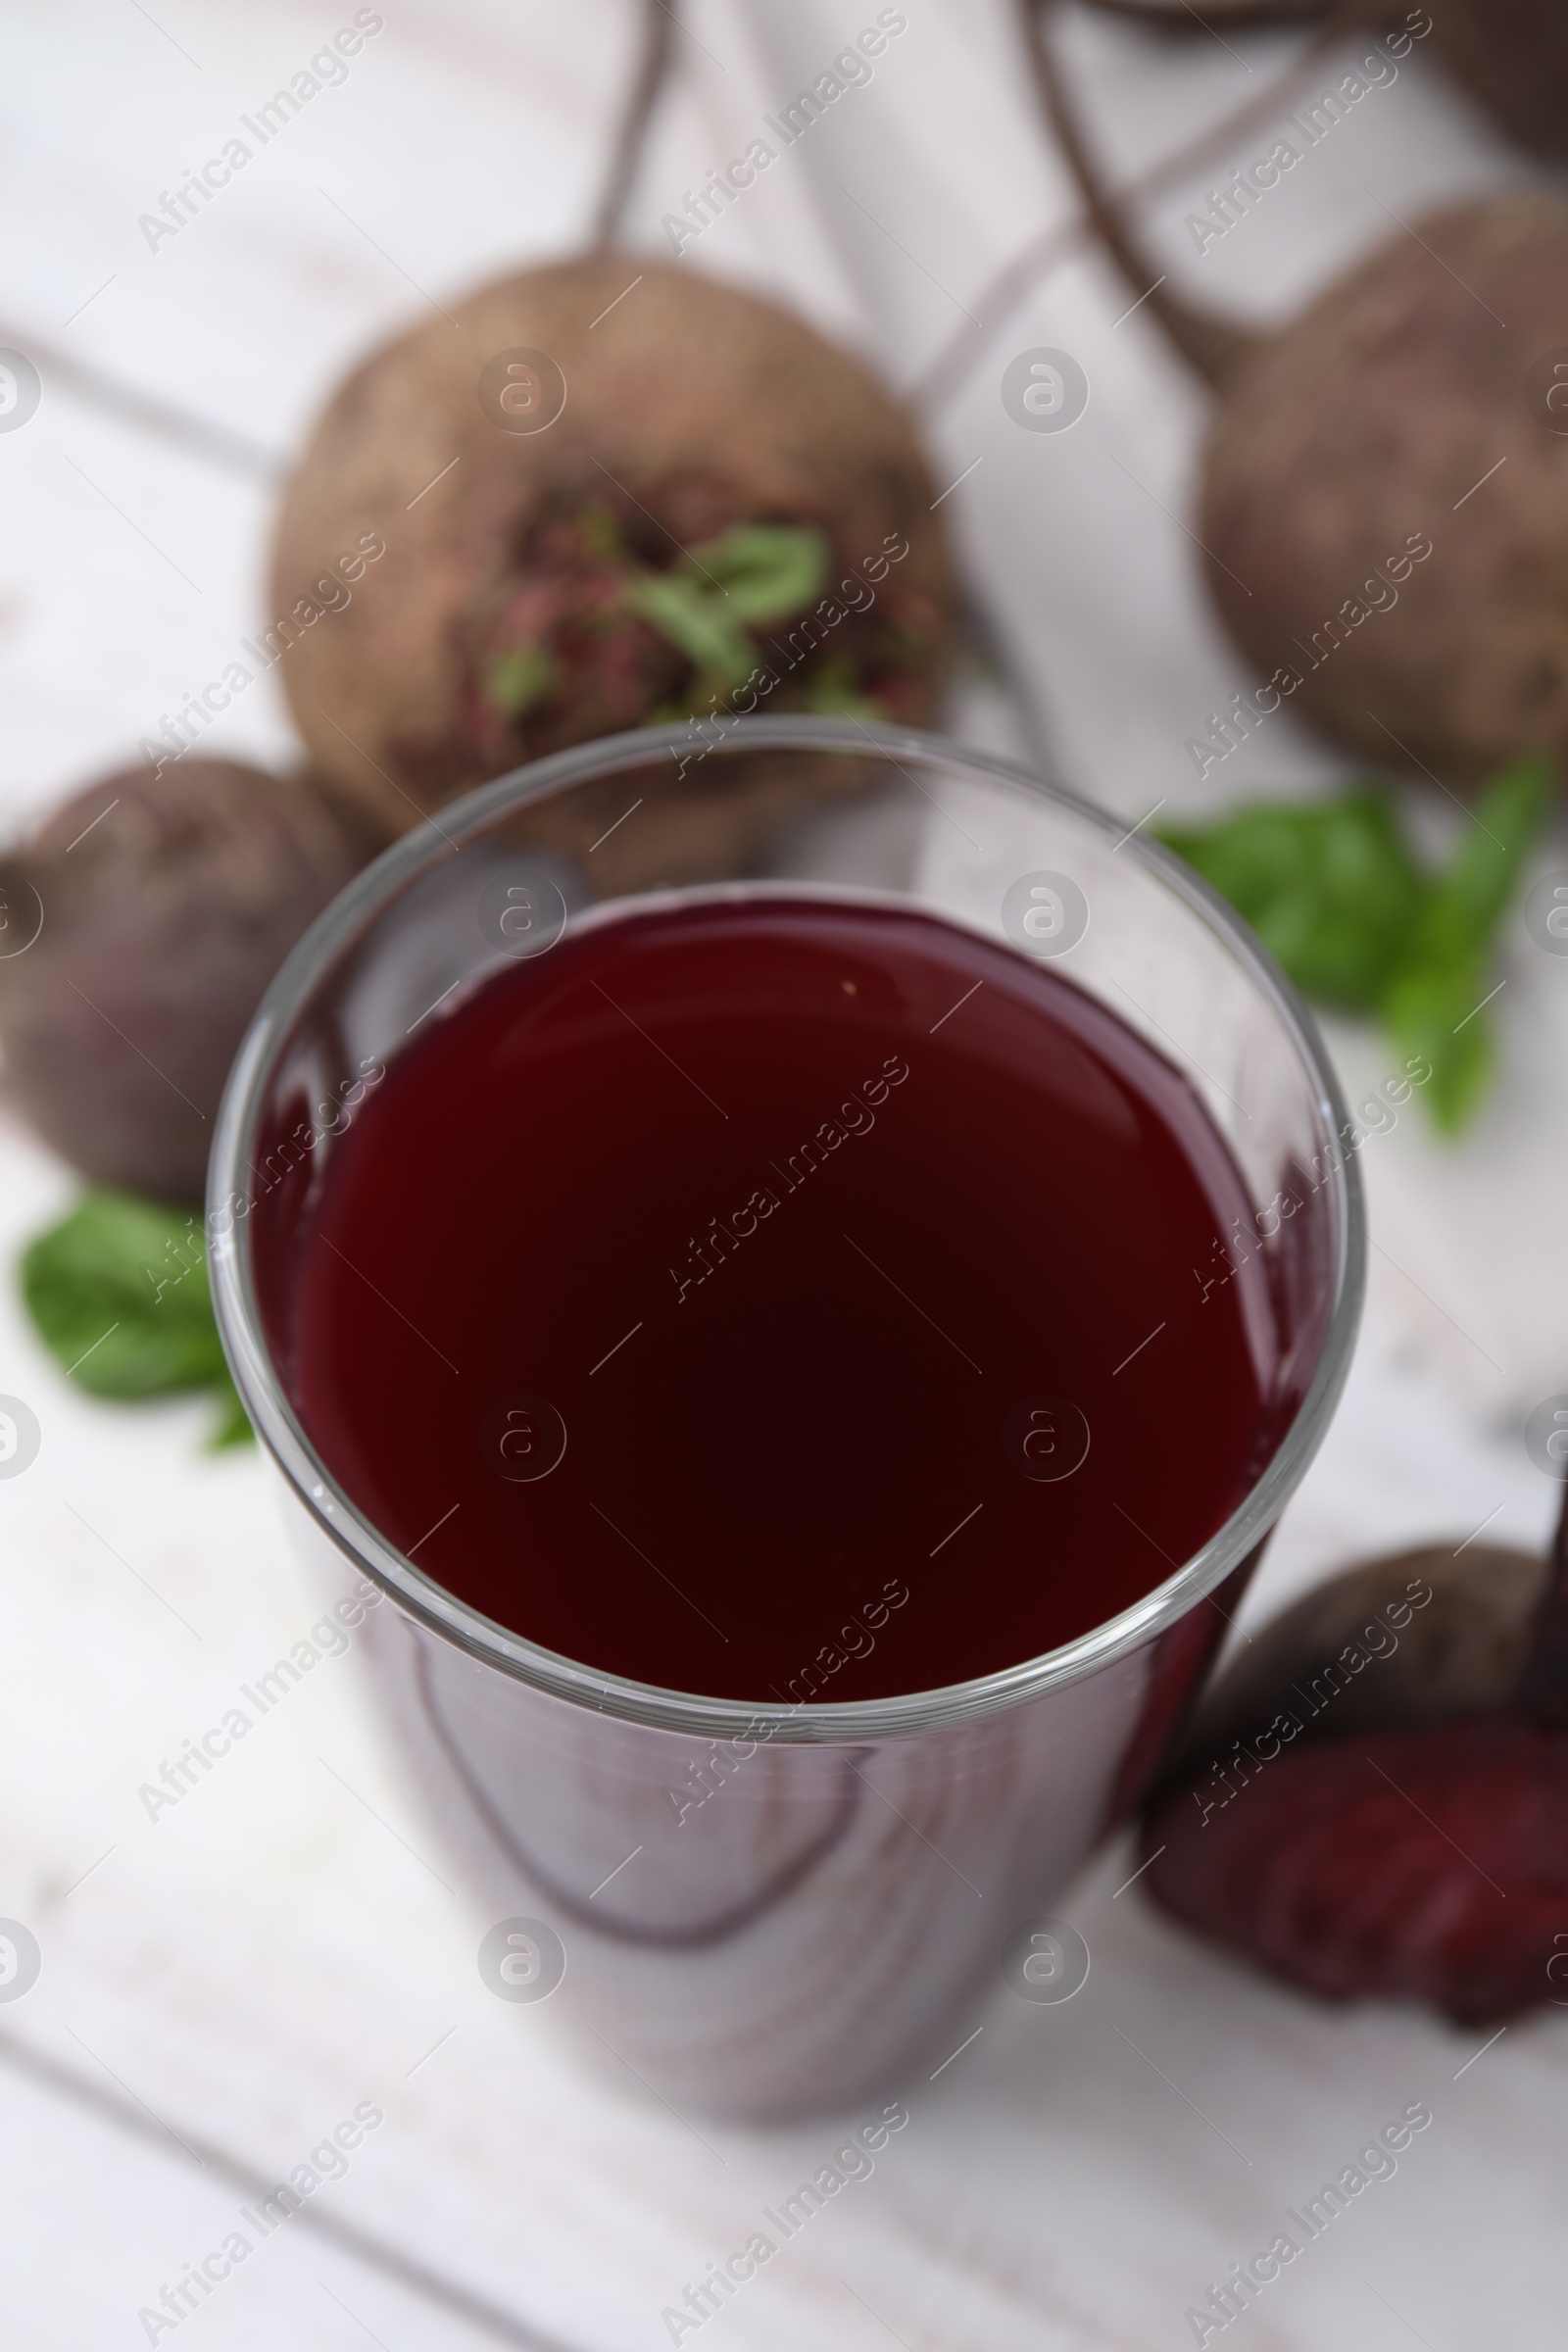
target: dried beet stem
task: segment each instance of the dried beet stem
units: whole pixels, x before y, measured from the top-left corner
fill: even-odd
[[[1103,190],[1033,9],[1023,0],[1023,20],[1044,101],[1109,252],[1172,339],[1220,395],[1195,527],[1215,607],[1237,646],[1301,717],[1375,763],[1468,785],[1526,753],[1568,759],[1568,441],[1544,405],[1552,360],[1566,345],[1560,290],[1568,271],[1568,207],[1536,191],[1470,204],[1406,223],[1280,332],[1249,339],[1153,284],[1154,274]]]
[[[1568,1729],[1568,1486],[1565,1482],[1564,1496],[1545,1569],[1544,1584],[1531,1624],[1527,1647],[1513,1694],[1514,1708],[1534,1721],[1557,1729]]]
[[[617,236],[639,165],[651,119],[668,72],[676,19],[672,8],[662,0],[641,0],[642,37],[636,71],[623,115],[615,135],[604,187],[595,211],[591,241],[597,247],[611,246]]]
[[[1184,34],[1215,23],[1236,29],[1314,22],[1330,13],[1331,0],[1208,0],[1200,18],[1183,0],[1092,0],[1101,11],[1143,21]],[[1363,12],[1365,22],[1378,22],[1387,12],[1376,0],[1369,0]]]
[[[140,430],[178,449],[182,457],[203,459],[248,479],[272,484],[285,470],[282,457],[223,423],[83,359],[78,353],[41,339],[30,323],[0,316],[0,346],[25,350],[49,383],[70,391],[77,400],[114,417],[118,426]]]
[[[1109,193],[1101,171],[1089,151],[1054,50],[1045,28],[1040,0],[1019,0],[1019,15],[1027,54],[1047,121],[1059,145],[1098,235],[1132,292],[1158,321],[1174,348],[1209,385],[1219,387],[1260,347],[1256,333],[1173,294],[1124,220],[1122,207]]]
[[[1067,220],[1052,225],[1036,237],[972,298],[974,313],[956,328],[916,384],[910,400],[922,413],[951,397],[1032,287],[1097,230],[1086,207]],[[1151,167],[1105,192],[1105,201],[1120,218],[1134,204],[1160,196],[1224,158],[1243,135],[1277,119],[1316,75],[1323,57],[1336,46],[1345,29],[1337,18],[1300,48],[1294,58],[1256,92]]]

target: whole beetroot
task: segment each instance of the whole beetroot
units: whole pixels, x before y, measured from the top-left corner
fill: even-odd
[[[1434,40],[1456,82],[1485,108],[1507,134],[1540,157],[1558,158],[1568,151],[1568,21],[1558,0],[1443,0],[1433,10]]]
[[[1423,24],[1453,79],[1510,137],[1535,154],[1552,160],[1568,152],[1568,21],[1558,0],[1438,0],[1433,12],[1411,10],[1406,24]],[[1212,23],[1244,27],[1334,17],[1346,29],[1381,26],[1392,13],[1376,0],[1357,0],[1335,7],[1332,0],[1211,0],[1200,16],[1184,0],[1095,0],[1101,10],[1144,21],[1177,36],[1205,31]]]
[[[1206,551],[1208,587],[1231,634],[1265,678],[1282,669],[1299,680],[1293,706],[1342,742],[1383,763],[1408,761],[1473,779],[1530,748],[1568,753],[1568,447],[1534,371],[1568,341],[1568,207],[1535,194],[1489,201],[1417,220],[1415,237],[1400,231],[1227,378],[1204,466],[1198,529]]]
[[[1455,1557],[1448,1546],[1422,1547],[1347,1569],[1314,1588],[1250,1637],[1200,1706],[1174,1770],[1194,1773],[1220,1811],[1258,1767],[1250,1760],[1280,1707],[1291,1710],[1290,1744],[1494,1710],[1506,1703],[1520,1677],[1548,1572],[1544,1558],[1508,1547],[1474,1544]],[[1211,1774],[1206,1784],[1197,1769],[1207,1761]]]
[[[1181,35],[1214,23],[1238,28],[1314,21],[1331,12],[1332,0],[1211,0],[1200,19],[1183,0],[1093,0],[1103,12],[1138,20]],[[1368,0],[1367,16],[1372,17],[1372,0]]]
[[[31,840],[0,858],[0,897],[10,907],[41,909],[41,927],[24,951],[0,959],[0,1038],[8,1086],[41,1136],[83,1173],[101,1184],[172,1201],[201,1201],[213,1123],[229,1065],[257,1004],[287,952],[315,916],[387,838],[365,813],[336,802],[305,779],[285,780],[232,761],[190,759],[119,771],[83,789],[53,813]]]
[[[1213,603],[1265,690],[1345,745],[1381,762],[1471,781],[1523,753],[1568,754],[1568,445],[1553,365],[1568,344],[1560,291],[1568,262],[1568,208],[1543,193],[1497,198],[1424,217],[1394,234],[1283,328],[1264,336],[1176,297],[1128,230],[1086,148],[1052,47],[1025,4],[1025,26],[1045,107],[1105,245],[1130,285],[1216,394],[1216,417],[1201,470],[1197,527]]]
[[[373,355],[334,397],[284,497],[273,568],[274,612],[301,616],[280,674],[316,766],[400,830],[459,792],[536,756],[651,718],[723,711],[737,671],[721,641],[708,662],[691,630],[674,627],[661,600],[673,589],[681,617],[750,620],[759,658],[779,674],[766,709],[850,709],[916,723],[933,715],[948,662],[953,594],[931,479],[903,412],[859,365],[774,306],[647,258],[605,252],[496,281]],[[745,607],[733,589],[758,547],[807,552],[796,605]],[[385,548],[328,628],[310,625],[312,590],[346,551],[376,540]],[[788,653],[800,624],[815,637],[799,661]]]

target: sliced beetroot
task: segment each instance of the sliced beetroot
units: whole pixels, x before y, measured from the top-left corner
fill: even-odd
[[[1280,1750],[1227,1804],[1215,1805],[1209,1788],[1180,1787],[1161,1797],[1146,1823],[1145,1849],[1153,1858],[1142,1881],[1153,1899],[1182,1923],[1298,1984],[1331,2000],[1396,1995],[1422,2000],[1468,2025],[1492,2023],[1567,1992],[1546,1972],[1558,1954],[1568,1975],[1568,1737],[1502,1714]]]

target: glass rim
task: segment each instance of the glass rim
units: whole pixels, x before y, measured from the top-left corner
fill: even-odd
[[[249,1196],[254,1145],[276,1056],[326,969],[417,875],[509,813],[559,788],[691,748],[690,722],[603,737],[514,770],[459,798],[387,848],[331,902],[291,952],[257,1010],[231,1069],[215,1129],[207,1196],[209,1267],[219,1330],[242,1403],[295,1497],[330,1543],[419,1623],[498,1670],[566,1701],[635,1723],[712,1740],[758,1739],[814,1745],[902,1736],[987,1716],[1086,1677],[1146,1644],[1211,1593],[1266,1536],[1317,1451],[1348,1376],[1362,1305],[1366,1258],[1365,1203],[1354,1152],[1337,1149],[1330,1182],[1339,1221],[1332,1309],[1309,1384],[1282,1439],[1243,1500],[1205,1544],[1164,1581],[1115,1615],[1058,1647],[971,1681],[871,1700],[756,1704],[673,1690],[597,1670],[532,1642],[449,1592],[397,1549],[346,1494],[312,1445],[277,1378],[259,1313],[247,1217],[236,1218],[230,1204]],[[1285,1025],[1313,1087],[1315,1109],[1338,1140],[1349,1114],[1317,1026],[1292,983],[1225,899],[1173,853],[1066,789],[932,732],[826,718],[759,715],[734,718],[719,749],[826,750],[963,769],[1056,808],[1128,851],[1224,940]]]

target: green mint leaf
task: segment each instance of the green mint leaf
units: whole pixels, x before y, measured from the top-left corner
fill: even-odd
[[[628,592],[629,607],[678,650],[720,691],[731,692],[744,684],[756,662],[756,650],[741,619],[729,611],[724,596],[695,574],[675,571],[652,575],[633,583]]]
[[[804,683],[804,698],[807,708],[814,712],[875,722],[884,720],[887,714],[877,701],[858,688],[853,662],[841,656],[835,656],[820,663]]]
[[[94,1190],[64,1221],[31,1243],[21,1261],[24,1297],[39,1332],[64,1366],[75,1366],[78,1385],[98,1395],[132,1396],[208,1384],[223,1365],[207,1287],[203,1234],[197,1220],[122,1194]]]
[[[800,612],[816,597],[826,572],[830,553],[824,534],[808,527],[742,523],[690,551],[667,572],[643,574],[626,589],[626,604],[695,664],[699,691],[727,696],[746,683],[759,660],[749,628],[778,622]]]
[[[626,548],[619,522],[606,502],[589,498],[578,511],[576,519],[579,536],[590,552],[603,561],[616,564],[625,560]]]
[[[1494,940],[1521,878],[1524,863],[1556,799],[1556,770],[1552,760],[1534,754],[1512,763],[1494,778],[1475,806],[1460,848],[1447,868],[1433,881],[1411,944],[1411,954],[1423,961],[1461,957],[1486,948]]]
[[[515,720],[547,700],[557,684],[557,665],[548,651],[538,643],[526,642],[493,659],[485,672],[485,691],[492,705]]]
[[[1422,906],[1426,889],[1386,796],[1373,789],[1301,805],[1254,803],[1206,827],[1160,827],[1160,837],[1209,881],[1248,920],[1303,994],[1340,1008],[1364,1011],[1376,1008],[1399,960]]]
[[[241,1436],[234,1418],[238,1407],[212,1311],[202,1223],[192,1214],[109,1190],[91,1190],[66,1218],[32,1242],[23,1254],[20,1269],[23,1298],[37,1331],[65,1371],[91,1394],[122,1400],[211,1387],[224,1411],[219,1438],[228,1444]]]
[[[1444,1134],[1456,1135],[1472,1120],[1492,1082],[1496,1062],[1496,1043],[1488,1012],[1482,1008],[1488,994],[1487,960],[1480,951],[1440,959],[1412,960],[1392,980],[1382,1007],[1384,1021],[1401,1056],[1425,1056],[1434,1074],[1420,1093],[1435,1123]]]
[[[1434,1072],[1422,1095],[1439,1129],[1456,1134],[1475,1113],[1495,1070],[1496,1040],[1481,1005],[1489,995],[1488,953],[1520,881],[1525,860],[1556,798],[1554,763],[1535,755],[1514,761],[1492,780],[1477,804],[1460,849],[1444,871],[1428,878],[1410,855],[1389,800],[1377,790],[1363,790],[1305,805],[1261,804],[1245,808],[1209,826],[1160,828],[1161,837],[1239,909],[1304,994],[1345,1010],[1379,1011],[1401,1054],[1426,1056]]]
[[[1474,808],[1472,822],[1448,866],[1431,882],[1402,957],[1391,975],[1383,1008],[1386,1024],[1401,1051],[1426,1054],[1435,1073],[1423,1097],[1440,1131],[1456,1135],[1473,1119],[1492,1082],[1497,1059],[1496,1038],[1483,1006],[1493,992],[1488,953],[1517,889],[1528,855],[1555,800],[1555,765],[1543,756],[1529,756],[1513,762],[1494,778]]]
[[[817,599],[828,569],[830,550],[825,534],[811,527],[769,524],[739,524],[689,552],[680,571],[692,566],[709,587],[722,589],[732,616],[745,623],[766,626],[798,612]]]
[[[238,1394],[226,1373],[222,1385],[215,1384],[214,1394],[220,1416],[207,1442],[206,1450],[214,1452],[224,1450],[231,1446],[254,1442],[255,1433]]]

